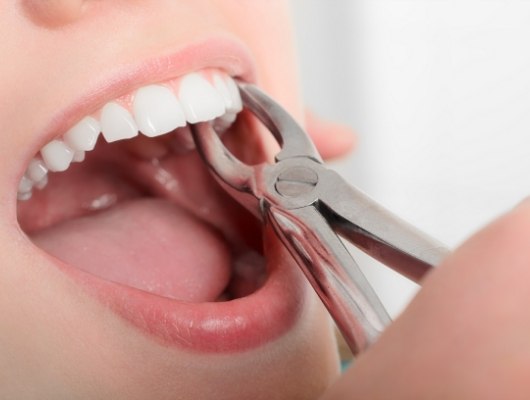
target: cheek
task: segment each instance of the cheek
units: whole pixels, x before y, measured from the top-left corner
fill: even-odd
[[[285,107],[300,121],[302,121],[303,111],[300,96],[293,28],[288,2],[275,0],[263,2],[224,1],[218,6],[225,9],[225,16],[229,21],[230,25],[252,50],[257,69],[258,84],[276,100]]]

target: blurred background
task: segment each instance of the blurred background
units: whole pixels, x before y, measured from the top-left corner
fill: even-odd
[[[530,0],[291,0],[296,29],[303,91],[307,105],[322,116],[346,123],[358,130],[359,146],[353,155],[333,165],[354,184],[402,217],[453,248],[486,223],[515,205],[530,193]],[[417,290],[415,285],[358,253],[357,259],[392,315],[397,315]]]

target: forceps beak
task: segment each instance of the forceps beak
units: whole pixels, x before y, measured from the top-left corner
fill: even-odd
[[[254,168],[242,162],[229,151],[224,145],[209,122],[193,125],[191,129],[193,138],[201,157],[222,187],[234,198],[249,210],[257,219],[262,219],[261,213],[259,209],[258,200],[254,194],[256,190],[255,173]]]
[[[259,204],[262,183],[255,180],[263,166],[250,166],[242,162],[226,148],[210,123],[200,123],[192,126],[192,135],[200,155],[219,182],[228,193],[242,204],[258,218],[263,219]],[[312,141],[308,139],[307,135],[285,110],[254,86],[243,83],[237,83],[244,106],[252,112],[268,129],[280,145],[281,149],[275,156],[275,162],[287,159],[299,157],[309,158],[321,164],[322,160]]]

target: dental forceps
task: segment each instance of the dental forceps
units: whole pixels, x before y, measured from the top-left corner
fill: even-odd
[[[384,307],[339,236],[345,239],[369,255],[417,283],[446,256],[448,251],[442,244],[424,234],[386,210],[360,191],[349,184],[336,172],[326,167],[308,135],[282,107],[253,85],[238,83],[244,107],[253,113],[270,131],[281,147],[272,164],[247,165],[235,157],[223,144],[210,123],[200,123],[192,126],[192,134],[201,157],[226,191],[265,224],[269,224],[297,263],[326,307],[353,353],[357,354],[373,343],[391,320]]]

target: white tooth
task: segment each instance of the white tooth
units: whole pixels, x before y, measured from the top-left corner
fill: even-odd
[[[233,102],[233,106],[228,111],[235,113],[237,113],[241,111],[243,107],[242,102],[240,95],[239,89],[235,81],[230,77],[226,77],[225,80],[226,83],[230,92],[231,97]]]
[[[223,115],[224,116],[219,117],[220,119],[229,124],[231,124],[236,120],[237,116],[237,114],[232,112],[228,112]]]
[[[18,193],[23,193],[30,192],[32,189],[33,185],[33,181],[27,177],[25,176],[23,176],[20,181],[18,189]]]
[[[48,177],[46,174],[40,181],[34,184],[34,188],[35,187],[38,189],[42,189],[47,185],[48,181]]]
[[[215,119],[213,126],[214,130],[219,134],[223,133],[232,125],[235,120],[237,116],[237,115],[231,112],[228,112],[223,115]]]
[[[188,122],[193,123],[212,120],[225,112],[224,102],[221,96],[208,81],[197,73],[192,73],[184,77],[181,82],[179,92],[179,98],[183,107],[186,118]]]
[[[51,171],[56,172],[65,171],[69,166],[73,159],[74,151],[66,145],[63,141],[59,140],[52,140],[41,149],[41,155],[46,167]]]
[[[30,161],[26,174],[34,183],[38,182],[44,178],[47,174],[48,170],[42,160],[38,159],[39,158],[35,158]]]
[[[179,102],[171,90],[166,87],[158,85],[151,85],[139,89],[136,93],[133,105],[134,117],[139,129],[145,136],[152,137],[158,136],[171,131],[178,127],[186,125],[186,118]]]
[[[104,106],[101,112],[100,122],[102,134],[108,143],[120,140],[134,137],[138,135],[138,129],[130,113],[126,109],[114,102],[110,102]]]
[[[219,93],[223,99],[226,110],[231,110],[234,106],[234,102],[231,95],[230,91],[227,85],[225,80],[218,74],[213,75],[213,82],[214,86]]]
[[[76,162],[80,162],[84,161],[85,157],[85,151],[76,151],[74,152],[73,161]]]
[[[32,191],[27,191],[29,192],[18,192],[17,195],[17,199],[21,201],[25,201],[30,199],[32,196]]]
[[[79,151],[90,151],[94,149],[100,132],[100,127],[98,121],[91,117],[85,117],[73,127],[64,134],[63,139],[68,146],[74,150]]]

